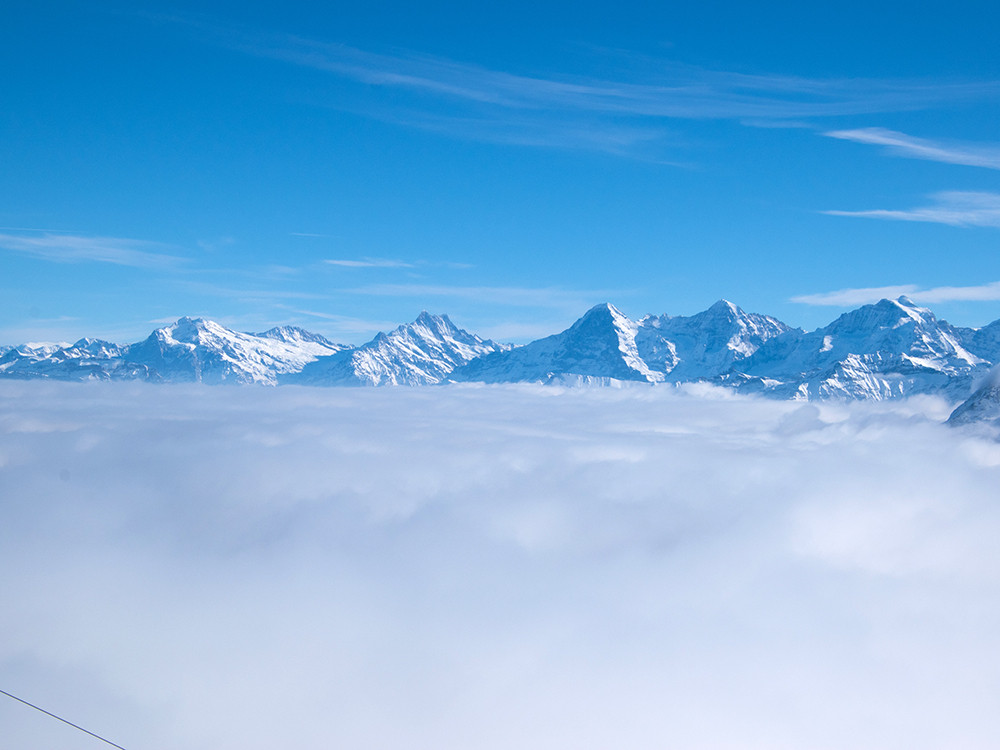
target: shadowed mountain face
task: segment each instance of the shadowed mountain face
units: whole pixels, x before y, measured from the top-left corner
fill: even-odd
[[[452,374],[452,380],[494,383],[509,382],[551,382],[577,379],[596,383],[603,380],[638,381],[651,382],[664,379],[651,370],[639,355],[636,344],[637,325],[613,306],[605,303],[592,308],[568,329],[560,333],[505,352],[497,352],[473,361]]]
[[[418,318],[355,348],[339,344],[299,328],[283,326],[259,334],[239,333],[208,320],[183,318],[130,346],[83,338],[74,344],[29,344],[0,350],[0,377],[76,380],[140,379],[161,382],[179,382],[338,385],[425,385],[446,382],[599,384],[708,382],[746,392],[782,398],[835,398],[879,400],[932,392],[959,401],[1000,358],[1000,320],[980,329],[953,327],[904,297],[864,306],[844,314],[827,326],[807,333],[765,315],[748,313],[724,299],[693,316],[647,316],[635,322],[607,302],[593,307],[565,331],[519,347],[497,344],[456,327],[447,317],[422,312]]]
[[[948,424],[952,426],[959,426],[973,424],[981,424],[994,427],[1000,427],[1000,366],[997,366],[971,396],[955,409],[948,420]]]

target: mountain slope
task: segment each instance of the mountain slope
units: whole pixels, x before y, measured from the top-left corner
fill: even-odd
[[[565,331],[511,350],[488,355],[474,361],[452,373],[452,380],[493,383],[510,382],[600,382],[609,380],[654,382],[663,379],[662,374],[653,372],[640,356],[636,344],[637,325],[612,305],[605,303],[593,307]]]
[[[659,317],[647,316],[640,320],[636,341],[639,354],[650,368],[664,373],[667,381],[680,382],[717,377],[731,369],[734,364],[752,355],[767,341],[792,330],[789,326],[772,317],[746,312],[727,300],[720,300],[704,311],[689,317],[664,315]]]
[[[345,347],[296,328],[273,329],[263,334],[238,333],[209,320],[184,317],[173,324],[156,330],[144,341],[129,346],[124,354],[125,362],[143,365],[162,379],[173,382],[238,383],[276,384],[279,375],[300,370],[308,363],[319,357],[342,351]]]
[[[950,426],[958,426],[974,424],[981,424],[1000,428],[1000,366],[992,371],[990,375],[976,391],[953,411],[947,422]]]
[[[123,355],[127,347],[96,339],[84,338],[71,345],[59,344],[24,345],[10,349],[0,357],[0,375],[25,379],[86,380],[137,379],[142,380],[153,379],[147,367],[141,364],[124,362]]]
[[[905,297],[894,300],[885,299],[844,314],[828,326],[809,333],[790,331],[768,341],[758,351],[720,378],[720,382],[746,390],[789,396],[816,398],[841,397],[879,400],[926,392],[943,392],[953,395],[968,390],[974,377],[988,368],[990,363],[967,350],[953,328],[949,324],[939,322],[929,310],[918,307]]]
[[[479,337],[455,326],[447,316],[436,316],[423,311],[412,324],[397,327],[393,332],[379,334],[369,342],[357,348],[320,358],[308,364],[299,372],[282,377],[281,382],[317,385],[427,385],[441,382],[456,368],[478,357],[495,352],[503,351],[506,347]]]

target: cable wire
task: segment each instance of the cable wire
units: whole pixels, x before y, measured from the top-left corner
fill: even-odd
[[[0,689],[0,693],[60,721],[105,743],[120,750],[126,750],[125,748],[80,726],[42,708]]]

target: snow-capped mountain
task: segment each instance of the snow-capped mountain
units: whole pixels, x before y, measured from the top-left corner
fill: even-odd
[[[844,314],[828,326],[806,333],[791,331],[769,341],[750,357],[737,365],[719,381],[745,391],[769,393],[778,396],[806,398],[828,398],[832,397],[880,400],[920,393],[937,392],[955,396],[968,392],[974,379],[990,367],[990,363],[963,347],[961,332],[904,297],[894,300],[885,299]]]
[[[348,348],[301,329],[290,327],[278,328],[259,334],[240,333],[204,319],[181,318],[176,323],[153,331],[147,339],[138,343],[121,345],[90,338],[81,339],[73,344],[28,344],[10,349],[0,357],[0,376],[19,378],[42,378],[64,380],[145,380],[157,382],[258,383],[275,384],[279,374],[298,370],[313,359]]]
[[[150,379],[149,369],[140,364],[125,362],[122,357],[127,347],[97,339],[83,338],[73,344],[28,344],[11,348],[0,357],[0,375],[21,379],[36,378],[71,380]]]
[[[0,377],[65,379],[138,379],[162,382],[193,381],[211,383],[294,383],[320,385],[423,385],[447,381],[577,383],[605,384],[707,381],[747,392],[787,398],[838,398],[880,400],[933,392],[960,401],[1000,358],[1000,320],[980,329],[954,327],[903,297],[867,305],[844,314],[827,326],[807,333],[767,316],[746,312],[724,299],[693,316],[646,316],[636,323],[608,303],[595,306],[563,332],[514,348],[484,339],[456,327],[447,317],[422,313],[413,323],[396,328],[355,349],[287,325],[256,334],[235,332],[209,320],[183,318],[133,345],[120,345],[94,339],[82,339],[73,344],[28,344],[0,350]]]
[[[209,320],[184,317],[173,324],[156,330],[144,341],[129,346],[123,356],[126,362],[144,365],[161,378],[173,382],[189,381],[211,383],[247,383],[276,384],[279,375],[300,370],[308,363],[318,358],[344,350],[346,346],[330,342],[320,336],[292,327],[276,328],[261,334],[238,333]]]
[[[639,354],[650,368],[665,375],[665,379],[673,383],[717,377],[730,370],[734,364],[752,355],[767,341],[794,330],[782,322],[769,316],[746,312],[729,301],[720,300],[703,312],[688,317],[663,315],[659,317],[648,315],[640,320],[636,341]]]
[[[605,303],[593,307],[565,331],[504,352],[497,352],[477,359],[452,373],[451,380],[494,383],[509,382],[570,382],[640,381],[651,382],[663,379],[662,374],[653,372],[640,356],[636,344],[637,325],[612,305]]]
[[[996,362],[1000,361],[1000,319],[988,325],[978,329],[958,328],[953,328],[954,334],[960,338],[964,347],[977,356],[987,361]]]
[[[281,378],[281,382],[316,385],[427,385],[441,382],[456,368],[482,356],[509,348],[477,336],[455,326],[446,315],[436,316],[423,311],[412,324],[400,326],[388,333],[380,333],[368,343],[354,349],[323,357],[305,365],[301,370]]]
[[[973,424],[981,424],[994,427],[1000,427],[1000,367],[994,369],[974,393],[954,410],[948,420],[948,424],[952,426],[959,426]]]

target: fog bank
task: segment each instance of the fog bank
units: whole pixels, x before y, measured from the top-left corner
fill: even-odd
[[[276,748],[519,749],[996,748],[1000,742],[995,710],[1000,693],[1000,445],[942,425],[950,405],[932,398],[880,404],[807,404],[747,399],[711,389],[484,387],[401,389],[236,388],[0,382],[0,689],[21,695],[132,750],[272,750]],[[8,745],[25,750],[95,748],[102,744],[0,695],[0,725]]]

